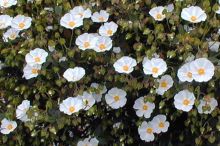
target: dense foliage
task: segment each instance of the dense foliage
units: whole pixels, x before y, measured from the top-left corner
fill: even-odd
[[[100,145],[156,145],[160,146],[193,145],[220,145],[220,111],[219,106],[209,104],[211,100],[219,101],[220,87],[220,55],[219,51],[220,19],[220,4],[218,0],[182,0],[177,1],[161,0],[29,0],[19,0],[9,7],[4,7],[4,0],[0,0],[1,10],[1,15],[7,15],[14,18],[0,17],[0,33],[1,37],[0,52],[0,120],[5,119],[15,121],[17,126],[13,123],[7,127],[10,132],[6,134],[1,131],[0,138],[0,145],[4,146],[15,145],[48,145],[76,145],[79,141],[89,137],[98,139]],[[156,134],[153,140],[143,140],[139,131],[145,121],[154,123],[156,115],[165,115],[169,125],[164,133]],[[68,16],[67,18],[79,21],[75,23],[66,23],[63,16],[76,6],[81,6],[85,9],[90,9],[92,14],[104,9],[109,16],[106,21],[98,23],[95,17],[85,17],[82,21],[77,17]],[[91,42],[103,41],[107,42],[105,47],[99,45],[100,49],[85,49],[85,45],[80,45],[79,36],[85,33],[89,33]],[[189,21],[181,14],[183,9],[191,6],[197,6],[203,10],[200,18],[191,17]],[[144,97],[143,102],[149,104],[145,109],[152,107],[151,113],[137,116],[137,109],[134,105],[139,97]],[[186,79],[178,73],[181,67],[188,63],[192,71],[200,66],[204,66],[204,70],[198,69],[198,74],[188,74],[193,80]],[[25,100],[30,107],[25,112],[27,117],[19,118],[18,106]],[[89,104],[76,111],[75,107],[65,111],[65,106],[76,99],[82,99],[83,103],[77,100],[73,104]],[[105,35],[104,22],[115,22],[105,28],[114,27],[116,32],[108,32],[112,37],[102,37],[97,34]],[[163,6],[161,14],[154,17],[148,12],[157,6]],[[184,97],[180,96],[181,91],[191,98],[183,100],[183,105],[191,105],[186,108],[176,103]],[[109,100],[113,97],[116,103],[122,96],[126,96],[120,105],[115,105]],[[131,61],[130,68],[126,65],[120,70],[120,61],[117,65],[120,58],[126,63]],[[31,58],[31,50],[37,50],[41,58]],[[13,27],[13,36],[7,36],[6,31]],[[2,24],[9,20],[11,24],[4,28]],[[151,73],[148,68],[159,65],[157,69],[153,68]],[[19,18],[15,19],[18,15],[27,16],[26,18]],[[101,98],[92,103],[94,96]],[[163,79],[171,82],[162,85]],[[25,20],[25,24],[21,25],[19,20]],[[193,16],[197,14],[198,12],[191,12]],[[74,72],[74,76],[70,78],[72,71]],[[9,3],[15,0],[5,0]],[[129,56],[127,61],[123,56]],[[153,59],[158,59],[154,65]],[[37,76],[28,76],[32,73]],[[102,25],[104,30],[99,30]],[[162,90],[164,86],[169,88]],[[118,93],[117,97],[112,95]],[[157,71],[161,68],[162,72]],[[72,68],[76,70],[67,70]],[[198,76],[203,74],[207,76]],[[28,72],[29,68],[33,69]]]

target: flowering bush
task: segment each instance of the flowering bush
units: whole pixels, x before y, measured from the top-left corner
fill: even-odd
[[[0,0],[1,13],[0,20],[1,41],[0,46],[0,118],[1,122],[0,131],[0,144],[5,146],[12,145],[53,145],[57,146],[68,145],[86,146],[109,145],[190,145],[219,145],[220,132],[220,111],[218,106],[220,86],[220,55],[219,51],[220,19],[220,0],[178,0],[174,1],[130,0],[36,0]]]

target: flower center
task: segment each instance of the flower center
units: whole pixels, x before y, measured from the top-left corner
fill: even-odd
[[[69,112],[72,113],[75,111],[75,107],[74,106],[70,106],[69,108]]]
[[[7,127],[8,130],[11,130],[13,128],[12,124],[9,124]]]
[[[129,69],[128,65],[124,65],[123,68],[124,71],[128,71]]]
[[[190,102],[188,99],[184,99],[183,101],[183,105],[188,106]]]
[[[165,126],[163,122],[160,122],[159,125],[160,128],[164,128]]]
[[[100,44],[99,46],[100,50],[104,50],[106,48],[105,44]]]
[[[10,35],[10,39],[13,40],[16,38],[16,33],[15,35],[14,33]]]
[[[157,67],[153,67],[152,70],[153,73],[156,74],[157,74],[159,69]]]
[[[148,110],[148,106],[146,104],[144,105],[143,106],[143,110],[146,110],[144,111]]]
[[[163,88],[167,88],[167,83],[168,82],[164,81],[162,82],[161,83],[161,87]]]
[[[85,42],[83,46],[85,47],[83,48],[87,48],[91,45],[90,44],[89,42]]]
[[[36,57],[34,58],[35,62],[39,62],[38,63],[41,61],[40,57]]]
[[[198,74],[200,75],[204,75],[205,74],[205,70],[203,68],[199,68],[201,69],[198,69]]]
[[[73,27],[77,24],[73,21],[71,21],[67,24],[71,27]]]
[[[113,31],[109,29],[107,32],[107,33],[110,37],[113,33]]]
[[[152,134],[153,130],[152,128],[147,128],[146,131],[148,134]]]
[[[39,70],[37,69],[32,69],[32,74],[38,74]]]
[[[18,25],[20,29],[23,29],[25,25],[22,21],[21,23],[18,24],[20,25]]]
[[[195,22],[197,19],[197,17],[195,16],[191,16],[191,21]]]
[[[162,16],[159,12],[156,16],[157,19],[162,19]]]
[[[188,78],[192,78],[192,73],[190,72],[188,72],[187,75]]]
[[[118,96],[114,96],[114,99],[116,102],[119,101],[120,97]]]
[[[104,16],[103,18],[102,16],[98,18],[100,22],[104,22]]]

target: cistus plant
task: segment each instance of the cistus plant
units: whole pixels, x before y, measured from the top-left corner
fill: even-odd
[[[190,146],[194,145],[211,146],[220,146],[220,112],[219,107],[220,83],[220,55],[219,51],[220,19],[220,0],[175,0],[171,1],[147,0],[29,0],[0,0],[0,82],[0,146],[28,145],[39,146],[92,146],[103,145],[124,146],[128,145],[147,146]]]

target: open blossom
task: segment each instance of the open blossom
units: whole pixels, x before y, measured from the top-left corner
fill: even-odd
[[[27,54],[26,53],[25,59],[28,65],[32,66],[37,64],[40,65],[44,63],[45,61],[46,63],[46,59],[48,55],[48,53],[44,50],[40,48],[34,48],[36,49],[32,50]]]
[[[161,77],[162,78],[158,80],[159,86],[156,90],[156,93],[160,95],[162,95],[168,90],[172,87],[174,82],[171,76],[169,75],[165,75]]]
[[[19,105],[18,106],[16,110],[16,118],[19,119],[24,122],[29,121],[29,119],[27,115],[27,111],[29,110],[30,106],[30,101],[26,100],[23,100],[21,104]]]
[[[200,82],[206,82],[212,79],[212,78],[214,74],[215,67],[214,67],[213,63],[206,58],[201,58],[197,59],[190,63],[190,68],[192,72],[192,76],[195,81]]]
[[[72,114],[77,112],[83,108],[83,103],[81,98],[77,97],[68,97],[67,99],[63,100],[63,102],[59,105],[59,109],[62,113],[63,112],[68,115],[72,115]]]
[[[16,29],[12,28],[8,29],[3,35],[3,40],[6,42],[8,42],[8,40],[15,40],[19,35],[19,33],[20,31]]]
[[[31,26],[32,18],[31,17],[27,17],[23,15],[17,15],[17,16],[13,18],[11,23],[11,27],[17,29],[18,30],[22,30],[27,29]]]
[[[117,30],[118,26],[115,22],[111,21],[112,22],[107,22],[103,24],[105,25],[100,26],[99,30],[99,34],[102,36],[113,36],[114,34]]]
[[[99,12],[92,13],[94,14],[91,16],[91,18],[93,22],[102,23],[103,22],[107,22],[109,17],[109,13],[108,13],[104,10],[102,10]]]
[[[116,71],[120,73],[124,73],[128,74],[132,72],[134,69],[134,68],[137,64],[136,60],[131,57],[128,56],[124,56],[122,57],[116,61],[113,65],[115,69],[115,71]]]
[[[83,25],[83,19],[80,18],[80,16],[76,16],[70,13],[66,13],[61,19],[60,21],[60,25],[68,29],[73,29],[78,27],[82,25]]]
[[[191,110],[193,106],[195,101],[195,97],[193,93],[187,90],[183,90],[179,92],[174,96],[174,104],[177,109],[187,112]]]
[[[96,48],[95,47],[96,43],[98,39],[98,38],[93,35],[93,34],[84,33],[82,34],[77,37],[75,42],[76,44],[79,48],[79,49],[83,50]]]
[[[200,100],[200,103],[197,108],[198,108],[198,112],[201,114],[205,113],[203,114],[208,114],[212,113],[212,112],[218,105],[218,103],[216,99],[214,98],[212,98],[208,96],[206,97],[204,97],[204,98]]]
[[[110,37],[102,36],[98,36],[97,39],[94,49],[96,52],[104,52],[110,50],[112,47],[112,39]]]
[[[138,129],[138,132],[140,136],[141,140],[143,140],[147,142],[153,141],[155,137],[154,134],[153,124],[152,122],[148,122],[144,121],[144,123],[143,121],[141,125]]]
[[[12,6],[17,4],[17,0],[0,0],[0,7],[8,8]]]
[[[158,76],[163,74],[167,69],[167,65],[165,61],[163,59],[159,58],[152,58],[151,60],[145,57],[143,61],[143,69],[145,74],[147,75],[151,75],[155,78],[159,77]]]
[[[124,106],[126,104],[127,100],[126,96],[127,94],[124,90],[117,88],[112,88],[112,90],[111,88],[105,96],[106,103],[112,108],[115,109],[117,109]]]
[[[31,66],[27,64],[24,68],[23,71],[23,77],[28,80],[29,79],[34,78],[38,76],[41,69],[41,65],[36,64],[36,65]]]
[[[177,75],[180,81],[185,82],[185,81],[190,82],[194,81],[193,80],[192,72],[190,67],[190,63],[192,62],[190,62],[183,65],[183,66],[178,69],[178,71]]]
[[[92,93],[93,97],[95,98],[96,102],[100,102],[103,94],[107,92],[107,90],[106,86],[103,86],[97,83],[93,83],[92,82],[91,87],[96,89],[96,92]]]
[[[85,74],[85,69],[81,67],[73,67],[75,68],[70,68],[65,71],[63,75],[64,78],[69,82],[74,82],[79,81],[82,77],[83,79],[83,77]]]
[[[155,108],[155,104],[150,102],[146,102],[144,101],[144,97],[139,97],[141,98],[136,99],[134,104],[133,107],[136,111],[136,115],[139,117],[145,116],[143,117],[147,118],[150,118],[151,114]]]
[[[14,121],[9,120],[5,118],[1,121],[1,125],[0,129],[2,134],[8,134],[12,132],[12,130],[13,132],[16,127],[17,127],[17,123]]]
[[[204,10],[203,11],[200,7],[196,6],[190,6],[192,7],[184,8],[183,7],[181,14],[181,18],[192,23],[198,23],[206,20],[207,16]]]
[[[95,138],[92,138],[88,137],[90,138],[86,138],[83,140],[78,142],[77,145],[78,146],[98,146],[99,141]]]
[[[83,107],[81,107],[85,110],[89,110],[95,103],[95,100],[92,94],[89,93],[84,91],[83,94],[84,95],[78,96],[82,99],[83,103]]]
[[[91,10],[89,8],[85,9],[81,6],[75,6],[71,11],[70,9],[70,13],[74,16],[80,17],[82,19],[86,18],[90,18],[91,16]]]
[[[164,20],[166,16],[165,17],[165,13],[164,15],[163,12],[165,8],[166,7],[160,6],[156,7],[155,7],[150,10],[149,13],[156,21],[160,21]]]
[[[158,134],[162,132],[167,132],[169,125],[170,125],[168,121],[166,121],[166,116],[164,115],[158,115],[156,116],[155,116],[151,122],[152,122],[153,126],[154,132]]]
[[[0,15],[0,29],[4,29],[10,26],[11,26],[11,22],[13,18],[8,15]]]

